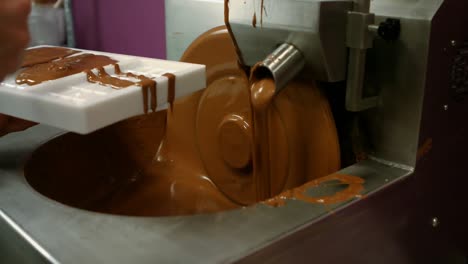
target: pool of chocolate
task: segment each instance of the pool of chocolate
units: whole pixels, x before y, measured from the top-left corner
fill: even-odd
[[[235,47],[226,27],[217,27],[203,34],[190,45],[181,61],[205,64],[207,68],[207,88],[188,97],[177,100],[169,110],[136,117],[123,121],[88,135],[64,134],[40,146],[31,156],[25,167],[25,176],[32,187],[45,196],[65,204],[83,209],[105,213],[138,216],[157,216],[184,215],[215,212],[248,206],[272,197],[292,188],[335,172],[340,168],[340,152],[335,125],[327,100],[313,80],[294,80],[279,94],[270,98],[271,102],[260,112],[253,111],[250,82],[245,69],[239,65]],[[259,119],[269,120],[259,123]]]

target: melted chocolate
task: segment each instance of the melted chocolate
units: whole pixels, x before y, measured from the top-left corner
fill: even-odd
[[[332,175],[325,176],[309,182],[299,187],[284,192],[264,202],[265,204],[276,207],[285,205],[286,200],[293,199],[311,203],[327,205],[341,203],[356,198],[362,198],[361,192],[365,189],[363,188],[364,181],[362,178],[355,176],[340,174],[330,174]],[[307,195],[306,191],[311,188],[317,188],[332,181],[339,181],[339,183],[348,186],[343,190],[335,193],[331,195],[315,197]]]
[[[159,161],[155,155],[159,145],[164,136],[166,112],[161,111],[121,122],[91,134],[83,136],[70,133],[52,140],[34,152],[25,169],[25,174],[30,184],[42,193],[63,203],[83,209],[108,213],[141,216],[178,215],[213,212],[238,207],[233,203],[223,197],[208,178],[197,172],[190,162],[179,161],[185,166],[175,166],[169,161]]]
[[[103,67],[99,67],[98,70],[98,74],[97,76],[90,70],[86,72],[87,74],[87,78],[88,82],[109,86],[115,89],[120,89],[128,87],[133,85],[136,83],[126,80],[125,80],[110,76],[104,69]]]
[[[92,71],[87,71],[88,81],[92,83],[97,83],[101,85],[109,86],[115,89],[119,89],[126,88],[130,86],[135,85],[140,86],[142,89],[143,105],[145,114],[148,113],[148,90],[151,94],[151,110],[155,113],[157,106],[157,92],[156,88],[157,84],[156,81],[150,78],[143,75],[138,75],[131,73],[123,73],[120,68],[119,64],[114,64],[115,74],[132,78],[139,79],[139,81],[135,82],[114,77],[111,76],[101,67],[98,69],[99,73],[97,77]]]
[[[256,28],[257,20],[255,11],[253,17],[252,21],[252,25],[255,29]]]
[[[16,84],[26,84],[31,86],[39,84],[46,81],[59,79],[65,77],[93,69],[94,68],[102,67],[111,64],[116,63],[116,61],[106,56],[90,54],[82,54],[76,56],[70,57],[56,61],[42,64],[38,64],[24,70],[19,73],[16,79]]]
[[[240,204],[247,205],[279,193],[283,190],[302,184],[308,180],[317,178],[339,170],[339,151],[334,124],[326,99],[313,82],[304,80],[294,81],[271,101],[275,87],[273,81],[267,81],[265,90],[270,90],[269,97],[262,93],[257,93],[257,111],[252,111],[250,98],[251,88],[242,68],[234,65],[236,59],[234,49],[228,47],[224,51],[221,38],[227,35],[220,33],[221,29],[212,29],[210,39],[225,56],[232,56],[233,63],[230,68],[217,61],[220,56],[208,55],[214,53],[209,45],[204,46],[196,40],[186,53],[191,55],[195,63],[207,63],[207,73],[217,69],[216,73],[208,74],[209,84],[198,104],[196,127],[197,140],[201,157],[210,178],[226,196]],[[256,122],[252,122],[252,115],[256,112],[266,121],[267,128],[256,135],[252,135],[252,127],[258,126]],[[245,153],[253,152],[256,147],[261,149],[257,152],[257,160],[269,160],[266,173],[256,165],[251,165],[256,161],[249,160],[253,156]],[[226,147],[220,144],[228,144],[232,152],[226,155]],[[168,135],[178,131],[168,131]],[[223,68],[214,68],[221,65]],[[228,143],[225,137],[230,138]],[[250,148],[249,152],[244,148]],[[211,78],[218,75],[216,79]]]
[[[177,215],[222,211],[256,203],[264,197],[268,198],[307,182],[335,172],[339,169],[339,149],[336,131],[327,100],[313,82],[305,80],[295,80],[272,99],[265,92],[255,93],[261,86],[267,90],[275,87],[270,80],[260,80],[251,85],[243,68],[238,65],[236,50],[226,28],[220,27],[203,34],[185,52],[182,61],[207,65],[208,88],[173,103],[173,111],[160,112],[130,119],[85,136],[69,134],[56,138],[40,147],[32,156],[25,169],[27,180],[38,191],[51,198],[76,207],[107,213],[150,216]],[[255,160],[265,160],[269,157],[267,174],[264,170],[255,171]],[[252,121],[254,113],[265,113],[262,120],[267,120],[265,127]],[[268,142],[268,151],[263,149],[256,141]],[[255,134],[252,127],[265,132]]]
[[[271,191],[270,158],[269,154],[270,138],[269,140],[268,110],[274,97],[276,88],[274,80],[270,78],[258,80],[251,80],[250,97],[251,101],[253,116],[253,126],[254,142],[253,154],[254,178],[257,188],[257,201],[262,201],[270,197],[271,197]]]
[[[21,67],[27,67],[32,66],[37,64],[46,63],[56,59],[63,58],[80,52],[80,51],[59,47],[41,47],[37,48],[25,50],[23,59]]]
[[[234,45],[235,50],[237,55],[237,59],[241,66],[246,64],[243,61],[241,52],[237,44],[237,42],[232,31],[229,20],[229,0],[224,0],[224,19],[225,25],[228,30],[229,34]]]
[[[264,4],[264,0],[261,0],[261,8],[260,23],[261,27],[263,27],[263,14],[265,9]]]
[[[117,75],[130,77],[141,80],[139,82],[135,83],[136,85],[141,86],[142,90],[143,99],[144,113],[148,113],[148,92],[149,90],[151,95],[150,106],[152,111],[155,112],[157,108],[157,82],[154,80],[150,78],[143,75],[138,75],[131,73],[123,73],[120,68],[119,64],[114,64],[114,68],[115,72]]]
[[[47,47],[30,50],[26,55],[23,65],[35,65],[32,67],[24,70],[16,77],[16,83],[21,84],[36,85],[49,80],[54,80],[82,72],[86,72],[88,82],[95,83],[111,87],[115,89],[120,89],[129,87],[133,85],[141,86],[142,90],[144,113],[148,113],[148,90],[151,94],[150,106],[153,113],[157,108],[157,85],[156,81],[143,75],[138,75],[131,73],[123,73],[115,60],[105,56],[90,54],[84,54],[55,61],[50,61],[67,55],[71,55],[77,52],[69,49],[59,48],[55,47],[51,48]],[[138,82],[134,82],[109,75],[102,67],[113,63],[116,75],[131,77],[139,80]],[[169,100],[172,105],[175,95],[175,76],[172,74],[165,74],[169,79]],[[98,76],[91,70],[95,68],[98,68]],[[41,62],[49,62],[42,64],[35,64]]]
[[[168,78],[168,103],[170,104],[170,108],[172,111],[172,106],[174,102],[175,98],[175,87],[176,77],[174,74],[170,73],[167,73],[162,75]]]

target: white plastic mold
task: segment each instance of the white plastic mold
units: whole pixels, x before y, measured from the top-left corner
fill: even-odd
[[[34,86],[18,85],[14,82],[19,71],[7,77],[0,84],[0,112],[5,114],[82,134],[86,134],[133,116],[144,114],[142,90],[140,86],[133,86],[118,90],[105,86],[87,82],[86,73],[80,73],[60,79],[44,82]],[[206,87],[206,71],[204,65],[186,63],[116,54],[76,49],[86,53],[107,56],[117,61],[122,71],[145,75],[157,81],[157,112],[168,108],[168,78],[161,75],[169,73],[176,75],[175,88],[175,99],[184,97]],[[111,65],[104,67],[109,74],[114,76],[114,67]],[[32,48],[45,47],[38,46]],[[83,54],[79,53],[72,56]]]

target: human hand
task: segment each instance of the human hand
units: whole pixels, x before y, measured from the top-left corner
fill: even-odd
[[[30,121],[24,120],[9,116],[1,114],[0,115],[0,137],[13,132],[16,132],[25,130],[30,127],[36,125],[36,123]]]
[[[13,73],[18,67],[21,61],[23,52],[29,42],[28,17],[31,7],[31,0],[0,0],[0,82],[8,74]]]

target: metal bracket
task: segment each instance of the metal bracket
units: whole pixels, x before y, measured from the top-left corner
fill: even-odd
[[[374,36],[373,31],[368,29],[373,27],[375,17],[374,14],[358,12],[348,12],[347,36],[346,43],[350,49],[348,67],[346,106],[348,111],[356,112],[365,110],[377,106],[378,100],[378,96],[363,98],[363,90],[365,69],[367,50],[372,47]]]
[[[367,50],[373,47],[373,39],[377,36],[389,41],[398,39],[400,32],[400,22],[396,19],[388,19],[378,25],[374,25],[375,15],[371,13],[364,13],[368,10],[361,10],[364,12],[356,12],[354,11],[348,12],[346,43],[350,50],[349,55],[347,84],[346,105],[347,111],[357,112],[372,108],[377,106],[379,100],[378,96],[363,98],[363,94],[365,70]]]

